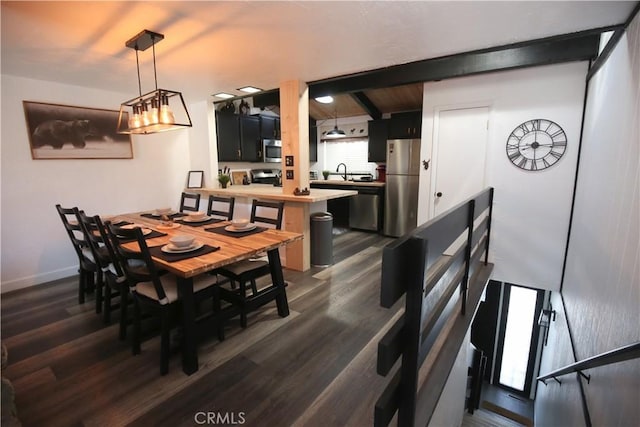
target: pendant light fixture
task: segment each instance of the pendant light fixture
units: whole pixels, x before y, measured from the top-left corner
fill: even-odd
[[[181,93],[170,90],[158,88],[157,81],[155,50],[155,44],[164,39],[164,35],[147,30],[144,30],[125,43],[126,47],[134,49],[136,53],[136,58],[139,92],[138,96],[122,103],[120,109],[117,132],[123,134],[149,134],[192,127],[192,123]],[[138,52],[147,49],[152,46],[155,90],[142,95]]]
[[[324,137],[328,139],[334,139],[346,137],[346,135],[344,131],[340,129],[338,129],[337,122],[337,109],[336,107],[335,114],[335,124],[334,129],[333,129],[326,133]]]

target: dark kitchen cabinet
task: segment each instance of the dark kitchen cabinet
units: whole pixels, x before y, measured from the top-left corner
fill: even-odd
[[[379,120],[373,120],[368,122],[368,162],[386,162],[386,146],[388,135],[389,119],[381,119]]]
[[[220,161],[241,161],[240,136],[240,120],[237,114],[216,112],[216,125],[217,137],[218,159]]]
[[[245,161],[254,162],[260,160],[260,119],[256,116],[249,116],[217,112],[216,119],[218,161]]]
[[[389,122],[388,135],[388,139],[406,139],[421,138],[421,125],[422,115],[421,111],[413,111],[411,112],[395,113],[391,115]]]
[[[262,148],[260,142],[261,142],[260,131],[260,117],[256,116],[240,116],[240,137],[241,159],[243,161],[255,162],[261,160],[261,152]]]
[[[280,119],[278,117],[268,116],[260,116],[260,136],[264,139],[281,139],[280,123]]]

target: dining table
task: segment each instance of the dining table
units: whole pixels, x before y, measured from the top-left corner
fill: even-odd
[[[152,211],[142,211],[115,215],[110,220],[115,224],[123,225],[127,223],[140,226],[147,234],[146,241],[152,255],[152,260],[159,268],[174,274],[177,278],[179,298],[182,304],[182,369],[188,376],[198,371],[197,343],[200,338],[215,329],[215,322],[221,322],[220,318],[212,317],[212,323],[196,322],[196,306],[193,287],[193,278],[200,275],[209,274],[220,267],[267,253],[270,268],[272,283],[260,291],[258,295],[249,298],[252,306],[257,307],[275,300],[279,316],[284,317],[289,316],[289,311],[282,265],[279,250],[284,245],[303,239],[304,234],[264,227],[256,227],[245,232],[237,230],[233,227],[230,221],[206,217],[194,220],[187,214],[174,212],[164,217]],[[166,249],[171,237],[182,234],[192,236],[203,248],[189,252],[176,254],[169,253]],[[131,250],[137,250],[137,243],[130,242],[122,245]],[[216,280],[212,274],[212,281]]]

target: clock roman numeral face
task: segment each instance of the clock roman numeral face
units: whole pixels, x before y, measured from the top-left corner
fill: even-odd
[[[510,161],[516,166],[521,169],[531,171],[537,171],[545,169],[557,163],[565,152],[567,144],[567,137],[562,128],[554,122],[546,119],[534,119],[525,122],[519,125],[512,131],[507,140],[506,147],[506,153]]]

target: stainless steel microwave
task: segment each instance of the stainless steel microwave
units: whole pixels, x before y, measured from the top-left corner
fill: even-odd
[[[282,155],[282,147],[281,140],[263,139],[262,156],[262,161],[266,163],[280,163]]]

